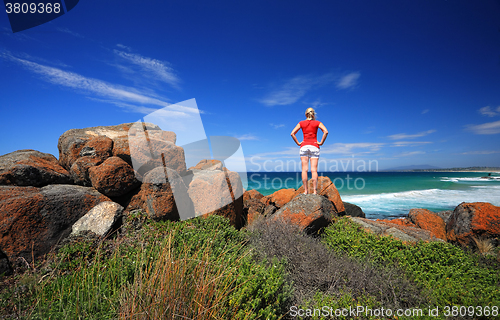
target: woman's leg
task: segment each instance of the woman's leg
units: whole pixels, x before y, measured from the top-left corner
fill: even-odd
[[[301,157],[302,171],[302,180],[304,188],[304,194],[308,194],[308,185],[307,181],[308,177],[309,157]]]
[[[311,158],[311,169],[312,177],[311,182],[312,180],[313,189],[312,193],[315,194],[317,194],[317,189],[318,175],[317,171],[318,163],[319,158]]]

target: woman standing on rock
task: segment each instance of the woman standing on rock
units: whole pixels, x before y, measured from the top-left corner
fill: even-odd
[[[307,181],[308,175],[309,160],[310,158],[313,190],[312,194],[317,194],[317,184],[318,178],[317,169],[320,152],[319,148],[324,142],[328,134],[328,130],[326,128],[321,122],[316,120],[316,115],[313,108],[308,108],[305,113],[306,117],[306,120],[300,121],[292,131],[291,135],[296,144],[300,146],[300,153],[302,168],[302,180],[304,187],[304,194],[308,194],[308,185]],[[295,135],[300,129],[302,129],[303,135],[303,141],[299,143]],[[319,127],[323,131],[323,135],[320,143],[317,140],[317,132]]]

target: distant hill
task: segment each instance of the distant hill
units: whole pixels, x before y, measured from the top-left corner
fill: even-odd
[[[403,166],[387,169],[382,171],[404,171],[423,170],[436,170],[443,169],[438,167],[429,165],[412,165],[408,166]]]
[[[427,172],[425,171],[432,172],[488,172],[500,172],[500,167],[482,167],[478,166],[472,167],[445,168],[441,168],[429,165],[412,165],[410,166],[404,166],[387,169],[382,171],[406,171]]]

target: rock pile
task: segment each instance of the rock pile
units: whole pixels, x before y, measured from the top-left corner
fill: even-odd
[[[183,148],[176,145],[176,133],[161,130],[157,125],[146,123],[127,123],[115,126],[104,126],[69,130],[61,135],[58,142],[59,160],[52,155],[33,150],[19,150],[0,157],[0,264],[9,266],[5,261],[12,261],[21,257],[29,261],[47,253],[58,242],[72,233],[91,231],[103,237],[120,225],[121,217],[139,208],[153,220],[182,220],[203,214],[218,214],[229,218],[235,227],[241,228],[243,224],[243,190],[239,175],[224,168],[220,161],[204,159],[196,166],[187,170]],[[10,270],[7,266],[1,270]]]

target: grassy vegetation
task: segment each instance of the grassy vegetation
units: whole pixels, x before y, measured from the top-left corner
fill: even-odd
[[[258,222],[249,230],[236,231],[226,219],[218,216],[192,219],[182,222],[146,222],[139,213],[128,217],[122,233],[114,238],[104,240],[85,234],[78,238],[71,238],[45,263],[31,266],[27,272],[9,278],[0,294],[0,318],[13,319],[322,319],[329,318],[319,315],[293,317],[298,309],[320,310],[324,305],[333,310],[359,307],[395,309],[441,307],[440,316],[431,319],[447,319],[443,314],[443,306],[500,306],[500,285],[499,264],[495,256],[470,253],[447,243],[425,243],[409,244],[387,237],[380,237],[365,233],[358,226],[343,218],[331,225],[318,237],[307,236],[289,224],[265,221]],[[412,317],[387,317],[362,315],[358,319],[403,319]],[[353,317],[341,315],[333,318],[348,319]]]

